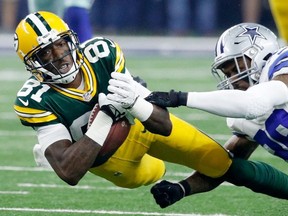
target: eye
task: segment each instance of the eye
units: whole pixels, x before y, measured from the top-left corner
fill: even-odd
[[[233,72],[234,68],[222,68],[221,70],[224,76],[224,77],[229,78],[234,74],[234,70]]]
[[[62,47],[66,48],[67,46],[67,42],[64,40],[60,40],[57,44],[57,46],[60,48],[64,48]]]
[[[45,59],[49,58],[51,54],[51,49],[50,48],[46,48],[42,50],[38,53],[39,58],[44,60]]]

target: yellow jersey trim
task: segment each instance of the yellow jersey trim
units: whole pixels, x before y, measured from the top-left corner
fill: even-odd
[[[125,60],[123,52],[122,53],[121,49],[117,43],[115,43],[116,47],[116,54],[115,69],[116,72],[121,72],[123,69],[125,64]]]
[[[29,123],[39,123],[52,121],[58,118],[57,117],[57,116],[51,112],[49,111],[40,110],[26,107],[22,107],[15,105],[14,104],[14,109],[16,113],[19,117],[20,119]]]

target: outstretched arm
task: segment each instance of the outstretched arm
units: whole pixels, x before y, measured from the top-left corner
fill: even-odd
[[[166,107],[172,107],[185,106],[209,112],[210,113],[225,117],[253,119],[263,115],[268,111],[275,106],[283,104],[288,102],[288,89],[284,81],[274,80],[258,84],[251,87],[247,91],[237,90],[222,90],[206,92],[178,92],[174,91],[166,92],[152,92],[147,98],[148,101],[159,106]]]
[[[228,151],[232,153],[233,157],[236,158],[248,159],[258,146],[258,144],[252,141],[250,141],[244,137],[240,137],[235,135],[233,135],[225,144],[224,146]],[[191,195],[193,194],[200,193],[213,190],[226,180],[224,179],[226,178],[213,178],[205,176],[198,172],[195,172],[189,177],[185,180],[189,183],[191,189],[187,195]]]
[[[231,165],[226,173],[222,177],[213,179],[202,175],[197,172],[185,180],[181,181],[178,183],[174,183],[163,181],[155,185],[150,189],[157,203],[163,208],[169,206],[186,196],[198,193],[209,191],[213,189],[225,181],[229,182],[237,186],[243,186],[250,189],[254,192],[263,194],[282,199],[288,199],[288,175],[263,162],[256,162],[248,160],[244,158],[234,157]],[[239,143],[235,143],[234,147],[243,142],[248,147],[250,146],[246,152],[241,150],[239,156],[247,157],[251,154],[258,144],[248,141],[250,140],[242,140],[245,138],[240,138]],[[236,156],[237,152],[235,152]]]
[[[165,180],[158,183],[154,185],[151,189],[151,193],[152,193],[157,204],[162,208],[168,207],[186,196],[188,196],[199,193],[207,192],[213,190],[226,180],[225,177],[216,178],[212,178],[204,175],[198,172],[194,172],[193,174],[186,179],[176,183],[169,182]],[[251,154],[257,148],[258,144],[250,141],[243,137],[233,136],[226,142],[225,147],[237,157],[241,157],[247,160]]]

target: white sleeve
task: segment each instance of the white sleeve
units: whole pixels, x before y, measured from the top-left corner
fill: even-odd
[[[36,130],[39,144],[36,144],[33,148],[33,153],[36,164],[40,167],[52,169],[49,163],[46,158],[44,153],[47,147],[59,140],[66,139],[70,140],[71,142],[71,138],[70,135],[68,131],[65,127],[64,125],[59,123],[59,124],[37,127],[34,129]]]
[[[273,81],[266,82],[255,85],[251,87],[246,91],[236,90],[223,90],[208,92],[188,92],[187,107],[194,108],[202,110],[218,115],[226,117],[239,118],[253,119],[259,117],[263,115],[268,111],[274,108],[275,106],[283,104],[288,102],[288,89],[286,85],[281,81],[277,81],[273,80]]]
[[[41,147],[41,151],[45,152],[46,148],[55,142],[59,140],[67,139],[71,141],[72,142],[71,136],[70,135],[67,129],[64,125],[59,123],[60,124],[55,124],[36,128],[37,136],[39,144]]]

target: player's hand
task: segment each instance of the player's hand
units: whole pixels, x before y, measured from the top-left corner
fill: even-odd
[[[187,97],[188,93],[186,92],[180,92],[182,91],[177,92],[173,90],[169,91],[171,92],[165,92],[155,91],[150,93],[145,99],[147,101],[153,104],[157,105],[161,107],[172,107],[185,106],[187,103]]]
[[[126,112],[127,111],[123,108],[122,108],[121,104],[113,102],[114,101],[109,100],[105,94],[100,92],[98,100],[100,108],[100,110],[101,110],[111,117],[114,123],[120,119],[125,116]]]
[[[185,189],[179,184],[181,183],[172,183],[168,181],[164,180],[159,183],[155,184],[151,189],[150,192],[152,193],[155,200],[158,205],[162,208],[164,208],[173,204],[181,199],[185,196]]]
[[[132,108],[136,101],[139,96],[136,85],[135,84],[131,75],[129,74],[120,73],[116,72],[112,72],[111,75],[112,79],[109,80],[109,84],[108,89],[111,93],[108,94],[107,97],[110,100],[121,104],[123,108],[128,109]]]
[[[140,77],[138,76],[132,76],[134,81],[138,82],[138,83],[147,88],[147,82]]]

